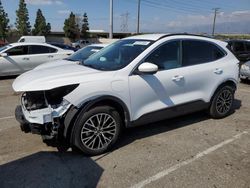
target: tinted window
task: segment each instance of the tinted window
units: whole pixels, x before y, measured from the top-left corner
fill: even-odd
[[[237,42],[234,42],[233,46],[233,50],[236,52],[240,52],[245,51],[244,48],[244,42],[239,42],[241,41]]]
[[[214,61],[223,57],[224,55],[224,53],[215,45],[211,43],[203,41],[188,40],[184,40],[186,41],[183,41],[183,66],[186,66],[198,64],[205,63],[209,62]]]
[[[29,54],[40,54],[49,53],[53,53],[57,51],[56,49],[50,47],[37,45],[33,45],[29,46]]]
[[[28,53],[28,46],[17,46],[19,47],[15,47],[10,49],[6,51],[9,56],[25,55],[29,54]]]
[[[250,51],[250,42],[246,42],[246,50],[249,51]]]
[[[161,46],[157,49],[151,54],[146,58],[144,62],[148,62],[156,64],[160,70],[166,70],[176,68],[181,66],[180,55],[180,42],[178,41],[172,41],[174,42],[169,42]]]
[[[88,46],[86,47],[81,49],[76,52],[67,58],[67,60],[76,61],[82,61],[86,60],[89,56],[97,52],[101,49],[103,48],[101,47]]]

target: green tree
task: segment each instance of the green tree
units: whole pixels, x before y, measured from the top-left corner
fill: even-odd
[[[9,24],[8,14],[5,12],[3,7],[2,4],[1,0],[0,1],[0,38],[4,40],[5,40],[9,29],[8,23]]]
[[[84,38],[88,38],[88,36],[89,26],[87,13],[84,13],[83,18],[82,24],[81,33],[83,37]]]
[[[47,36],[51,31],[51,24],[49,23],[47,23],[46,28],[46,32],[45,36]]]
[[[80,32],[75,20],[75,14],[74,16],[73,12],[71,12],[68,19],[65,19],[64,26],[63,28],[65,33],[65,36],[70,38],[71,39],[75,40],[79,34]]]
[[[41,9],[38,9],[37,11],[36,18],[34,26],[34,30],[33,28],[32,33],[34,35],[40,35],[47,36],[50,32],[51,28],[50,23],[46,23],[46,20],[42,13]]]
[[[17,30],[20,35],[28,35],[30,33],[31,29],[30,23],[29,20],[28,10],[26,6],[25,0],[20,0],[19,3],[19,7],[17,11],[16,12],[16,17],[17,15],[16,22],[16,26]]]

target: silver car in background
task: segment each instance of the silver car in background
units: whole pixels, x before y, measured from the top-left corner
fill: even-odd
[[[240,78],[242,81],[246,80],[250,80],[250,61],[248,61],[242,65],[240,71]]]

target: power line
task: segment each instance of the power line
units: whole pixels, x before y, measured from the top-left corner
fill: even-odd
[[[166,3],[174,4],[178,6],[188,7],[190,8],[205,9],[207,10],[213,8],[213,7],[218,5],[221,6],[219,3],[221,2],[217,0],[216,2],[211,2],[211,3],[207,1],[195,0],[190,0],[186,1],[180,0],[165,0]],[[223,6],[224,7],[235,8],[232,6],[228,6],[228,3],[223,3],[222,7]],[[158,1],[162,1],[164,0],[160,0]]]
[[[179,7],[178,9],[176,6],[167,5],[162,3],[158,3],[154,1],[146,0],[141,1],[145,4],[147,4],[151,6],[156,8],[167,9],[172,11],[181,13],[196,14],[201,14],[201,12],[193,9],[183,8]]]
[[[164,4],[165,6],[172,7],[179,9],[184,9],[190,11],[190,10],[201,13],[200,12],[205,10],[205,11],[209,12],[210,9],[206,6],[207,7],[200,6],[196,4],[190,4],[187,2],[180,2],[176,0],[168,0],[162,1],[164,0],[158,0],[158,2]]]

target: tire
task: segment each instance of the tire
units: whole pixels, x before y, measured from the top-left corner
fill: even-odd
[[[209,113],[212,118],[217,119],[223,118],[229,115],[233,105],[235,89],[234,87],[228,85],[224,85],[218,89],[217,90],[212,99],[209,110]]]
[[[97,106],[84,113],[83,111],[80,115],[76,122],[74,132],[73,139],[76,147],[80,149],[84,153],[88,155],[97,155],[103,153],[112,147],[117,140],[119,136],[121,129],[122,124],[120,116],[116,109],[112,107],[108,106]]]

